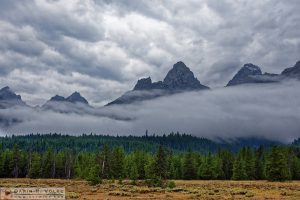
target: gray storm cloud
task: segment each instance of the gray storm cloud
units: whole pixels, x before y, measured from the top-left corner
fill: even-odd
[[[31,105],[42,104],[52,95],[57,94],[66,95],[76,90],[81,92],[94,105],[103,105],[119,96],[132,87],[138,78],[151,76],[155,80],[161,80],[174,63],[180,60],[184,61],[192,70],[202,83],[211,87],[224,86],[242,64],[252,62],[262,67],[265,72],[276,73],[287,67],[291,67],[299,59],[300,45],[300,26],[299,1],[295,0],[284,1],[280,0],[242,1],[230,0],[175,0],[155,1],[141,0],[124,1],[104,0],[71,1],[65,0],[0,0],[0,85],[4,86],[9,85]]]
[[[192,92],[184,93],[143,102],[137,104],[102,107],[94,110],[88,109],[81,113],[58,113],[51,111],[37,111],[25,108],[9,110],[0,110],[0,115],[9,118],[17,118],[24,122],[18,123],[10,127],[2,129],[2,134],[38,133],[47,133],[52,132],[75,134],[90,133],[120,135],[143,135],[146,129],[151,133],[162,134],[178,131],[182,133],[188,133],[196,136],[214,139],[221,137],[222,138],[248,137],[253,136],[289,142],[296,138],[300,137],[300,100],[299,82],[286,82],[278,84],[243,85],[234,87],[222,88],[208,91]]]

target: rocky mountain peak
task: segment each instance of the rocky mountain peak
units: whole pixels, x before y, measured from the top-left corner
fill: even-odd
[[[3,88],[0,91],[0,100],[21,100],[21,96],[16,94],[7,86]]]
[[[62,96],[58,95],[54,95],[56,96],[51,97],[50,101],[66,101],[66,99]]]
[[[259,69],[261,68],[251,63],[247,63],[249,64],[245,64],[241,70],[241,71],[248,72],[249,75],[261,75],[262,73],[261,69]]]
[[[84,97],[83,98],[79,92],[75,92],[70,95],[70,96],[66,98],[62,96],[58,95],[53,96],[49,101],[52,102],[62,102],[77,103],[81,103],[88,104],[88,102]]]
[[[9,86],[4,86],[6,87],[3,87],[0,91],[6,91],[10,90]]]
[[[70,96],[66,98],[66,101],[68,101],[72,103],[81,103],[88,104],[88,102],[84,97],[83,98],[79,92],[75,91],[75,92],[70,95]]]
[[[296,78],[300,78],[300,61],[299,61],[292,67],[288,68],[284,70],[282,70],[284,71],[280,74],[287,77]]]
[[[139,80],[132,91],[127,92],[123,95],[115,100],[106,105],[121,104],[127,104],[139,101],[147,100],[180,92],[188,91],[205,89],[209,89],[209,88],[201,84],[199,80],[195,77],[193,73],[184,63],[180,61],[173,65],[173,67],[167,74],[163,81],[152,82],[151,77],[141,79]]]
[[[134,90],[145,90],[152,89],[152,81],[150,77],[146,78],[139,79],[134,88]]]
[[[164,79],[163,83],[168,89],[175,90],[183,90],[187,89],[191,90],[192,89],[203,89],[208,87],[201,85],[199,80],[196,78],[195,77],[192,71],[181,61],[180,61],[175,64],[174,64],[172,69],[169,71]]]
[[[246,64],[245,64],[229,82],[227,85],[228,86],[238,85],[240,84],[247,83],[251,83],[255,82],[254,79],[255,76],[258,76],[262,75],[262,71],[261,71],[260,67],[257,66],[250,63]]]

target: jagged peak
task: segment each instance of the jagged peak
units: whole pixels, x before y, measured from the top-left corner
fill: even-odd
[[[187,90],[202,89],[207,89],[208,87],[201,85],[199,80],[195,77],[193,72],[181,61],[180,61],[175,64],[174,64],[172,69],[169,71],[164,79],[163,83],[166,87],[167,88],[173,90],[184,90],[189,89]]]
[[[80,96],[82,95],[78,92],[77,91],[73,92],[70,96]]]
[[[257,81],[253,80],[253,76],[261,76],[262,74],[262,72],[259,66],[255,65],[251,63],[246,63],[248,64],[244,64],[243,66],[234,76],[228,83],[227,86],[240,85],[238,84],[251,83],[255,82]]]
[[[253,71],[257,71],[261,73],[261,71],[260,67],[255,65],[251,63],[248,63],[244,65],[243,68],[247,68],[249,70]]]
[[[133,90],[142,90],[151,89],[152,83],[151,77],[146,77],[148,78],[142,78],[138,80]]]
[[[66,101],[68,101],[72,103],[77,103],[77,102],[81,103],[88,104],[88,102],[84,97],[83,98],[79,92],[75,91],[76,92],[73,92],[70,96],[66,98]]]
[[[173,65],[173,68],[176,69],[189,69],[185,64],[184,62],[180,61],[179,61]]]
[[[58,95],[53,96],[49,101],[64,102],[77,103],[81,103],[88,104],[88,102],[84,97],[83,98],[79,92],[76,91],[71,94],[71,95],[66,98],[62,96]]]
[[[6,91],[10,90],[11,91],[10,87],[8,86],[6,86],[2,88],[1,91]]]
[[[21,100],[21,96],[16,94],[9,86],[7,86],[3,87],[0,91],[0,99],[3,100]]]
[[[65,101],[66,100],[65,97],[58,95],[54,95],[56,96],[51,97],[50,101]]]

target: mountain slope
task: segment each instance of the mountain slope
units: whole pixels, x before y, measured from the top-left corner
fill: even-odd
[[[14,106],[24,106],[26,105],[24,101],[22,100],[20,95],[15,94],[8,86],[6,86],[0,90],[0,108],[3,109],[8,108]]]
[[[243,84],[256,83],[269,83],[278,82],[278,76],[277,74],[273,74],[267,73],[262,74],[261,68],[257,66],[250,63],[248,63],[243,66],[228,83],[226,86],[231,86]]]
[[[84,97],[83,98],[79,92],[75,92],[66,98],[62,96],[58,95],[56,95],[50,98],[42,107],[43,110],[51,110],[63,113],[75,112],[76,113],[84,113],[83,111],[87,108],[91,108],[91,106],[89,106],[88,102]]]
[[[300,79],[300,61],[298,61],[293,67],[287,68],[286,69],[282,71],[281,75],[285,77],[293,78],[297,78]]]

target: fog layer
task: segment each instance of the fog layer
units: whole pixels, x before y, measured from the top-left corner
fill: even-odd
[[[213,139],[218,138],[222,138],[226,139],[230,138],[256,136],[286,142],[292,141],[294,139],[300,137],[300,97],[299,82],[286,82],[275,84],[244,85],[233,87],[221,88],[207,91],[191,92],[164,97],[129,105],[120,105],[97,108],[87,108],[85,113],[85,108],[81,108],[81,112],[60,113],[52,111],[45,111],[27,108],[1,109],[0,114],[1,118],[10,119],[18,119],[11,125],[1,129],[2,134],[50,133],[76,134],[89,133],[117,135],[143,135],[147,129],[150,134],[169,134],[171,131],[191,134],[200,137],[204,137]]]

